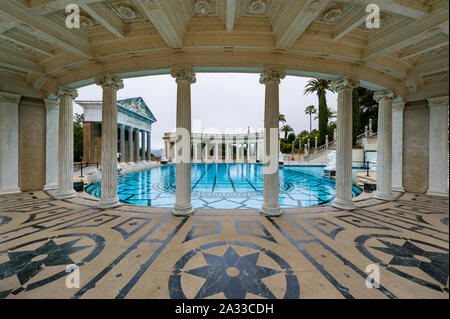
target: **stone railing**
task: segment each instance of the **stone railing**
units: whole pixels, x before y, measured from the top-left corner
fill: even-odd
[[[316,148],[313,153],[311,153],[306,156],[305,157],[305,161],[310,161],[323,155],[329,150],[335,148],[336,142],[337,141],[333,140],[329,142],[328,145],[325,144]]]

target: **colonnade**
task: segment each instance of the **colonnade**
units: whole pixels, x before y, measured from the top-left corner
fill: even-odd
[[[264,144],[255,143],[255,148],[265,147],[261,159],[265,167],[273,167],[264,172],[264,196],[261,212],[271,216],[280,215],[278,178],[279,132],[279,85],[286,73],[280,66],[269,66],[261,73],[260,83],[265,86],[264,131]],[[176,172],[176,202],[173,212],[176,216],[190,214],[193,210],[190,193],[191,187],[191,98],[190,89],[195,80],[195,73],[188,67],[183,66],[173,68],[172,75],[177,81],[177,110],[176,115],[177,134],[189,137],[181,141],[177,151]],[[358,81],[348,77],[344,77],[332,81],[331,86],[338,93],[336,165],[336,196],[333,205],[342,209],[351,210],[355,208],[352,198],[352,89],[359,85]],[[99,208],[107,208],[119,205],[117,194],[117,160],[116,156],[117,140],[117,91],[123,87],[122,81],[108,74],[95,82],[103,88],[102,129],[102,190]],[[388,89],[376,93],[374,97],[379,103],[378,128],[378,145],[377,188],[374,197],[385,200],[392,200],[393,179],[397,189],[401,189],[401,179],[392,170],[394,158],[396,170],[400,170],[398,160],[398,154],[393,154],[393,142],[396,149],[398,141],[393,139],[393,110],[394,93]],[[434,177],[447,175],[448,147],[447,133],[448,127],[448,98],[429,99],[430,113],[430,171],[429,194],[448,195],[448,190],[445,179]],[[58,186],[57,198],[67,198],[75,196],[73,188],[73,132],[72,119],[73,101],[77,91],[63,87],[59,92]],[[125,130],[128,130],[129,141],[137,141],[134,129],[120,126],[120,161],[124,162]],[[403,107],[394,102],[394,121],[402,121],[402,117],[397,114]],[[196,141],[193,147],[194,159],[200,156],[199,146],[201,141]],[[233,143],[225,143],[225,158],[229,158]],[[133,143],[129,143],[129,154],[139,154]],[[215,156],[217,160],[221,147],[218,141],[214,146],[216,149]],[[149,148],[149,132],[145,132],[147,137],[147,143],[141,142]],[[241,156],[241,147],[238,147],[237,158]],[[398,128],[401,123],[395,122],[394,126]],[[399,131],[395,131],[395,137],[398,138]]]
[[[151,161],[151,132],[141,129],[136,128],[122,124],[119,124],[119,151],[120,155],[119,158],[119,162],[122,164],[128,163],[129,164],[138,164],[142,161]],[[125,136],[128,135],[128,157],[126,158],[126,149]],[[139,133],[141,137],[141,143],[139,147]]]

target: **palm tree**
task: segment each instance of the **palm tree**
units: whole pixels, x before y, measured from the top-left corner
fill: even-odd
[[[281,128],[281,132],[284,132],[285,134],[285,139],[286,139],[289,132],[293,132],[294,131],[292,127],[289,125],[285,125]]]
[[[286,119],[284,114],[280,113],[279,114],[279,122],[286,123]]]
[[[319,103],[318,111],[319,125],[319,144],[322,145],[325,143],[325,138],[327,133],[328,125],[328,113],[326,99],[326,90],[333,92],[330,87],[331,81],[322,79],[312,79],[308,81],[306,86],[304,90],[304,94],[316,93],[318,97]]]
[[[305,108],[305,114],[310,116],[310,134],[312,130],[312,114],[314,114],[318,111],[317,110],[314,105],[310,105]]]
[[[328,119],[335,118],[337,118],[337,113],[333,108],[329,107],[327,107],[327,111],[326,112]],[[314,119],[316,120],[320,117],[318,116],[317,115]]]

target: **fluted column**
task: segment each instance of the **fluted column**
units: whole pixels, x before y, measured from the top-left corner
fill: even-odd
[[[198,159],[198,143],[193,143],[194,159],[195,160],[197,161]]]
[[[129,150],[128,155],[128,162],[129,164],[133,164],[134,162],[134,157],[133,159],[134,151],[134,129],[131,127],[129,127],[128,132],[128,146]]]
[[[285,70],[277,66],[270,66],[264,70],[260,77],[260,83],[265,85],[265,106],[264,117],[265,139],[265,143],[264,176],[264,194],[263,203],[261,209],[262,213],[272,216],[279,216],[281,213],[279,202],[279,118],[279,88],[280,80],[286,76]],[[271,136],[275,133],[277,137]]]
[[[379,103],[378,112],[378,127],[377,131],[378,136],[377,159],[377,188],[373,197],[384,200],[393,200],[394,198],[392,191],[392,103],[394,96],[391,90],[377,91],[373,98]]]
[[[58,166],[58,132],[59,104],[58,100],[47,99],[43,101],[45,101],[46,113],[46,183],[43,190],[58,189],[58,170],[54,168]]]
[[[336,194],[333,206],[342,209],[351,210],[355,208],[352,198],[352,89],[360,84],[360,83],[349,78],[343,78],[332,81],[331,88],[338,92],[337,130],[335,134],[336,144]]]
[[[217,141],[215,144],[215,158],[217,162],[219,159],[219,144]]]
[[[430,111],[429,140],[429,186],[427,192],[428,195],[449,197],[448,186],[448,146],[448,135],[449,103],[448,96],[427,99]]]
[[[96,84],[102,87],[103,91],[102,104],[102,140],[101,163],[102,170],[101,173],[101,198],[98,207],[103,209],[115,207],[119,205],[119,199],[117,195],[117,182],[118,178],[117,171],[117,91],[123,87],[123,81],[111,75],[108,75],[96,80]]]
[[[146,146],[147,152],[147,161],[150,162],[151,162],[151,127],[150,130],[146,132],[146,136],[147,148]]]
[[[145,132],[144,130],[140,130],[141,134],[141,157],[142,161],[145,161],[146,159],[145,153],[146,151],[146,145],[145,136]]]
[[[125,161],[125,126],[124,124],[120,124],[119,126],[120,130],[120,163],[124,163]]]
[[[135,163],[138,164],[140,163],[140,154],[139,137],[139,129],[135,129],[134,131],[135,135],[134,144],[135,156],[134,154],[135,159]]]
[[[177,108],[176,123],[177,137],[181,139],[179,143],[181,143],[181,155],[177,156],[176,167],[176,200],[173,212],[174,215],[186,215],[193,212],[193,208],[191,202],[191,166],[190,155],[191,133],[191,84],[196,82],[195,74],[191,68],[182,66],[173,68],[171,74],[176,79],[177,87]]]
[[[20,192],[19,183],[19,104],[21,99],[20,95],[2,92],[0,92],[0,194],[16,193]],[[49,170],[54,170],[54,167],[46,169]],[[56,118],[56,124],[58,123]]]
[[[61,88],[58,93],[60,101],[59,112],[59,129],[58,152],[58,190],[56,194],[56,198],[61,199],[67,199],[75,196],[75,192],[73,188],[73,101],[77,96],[76,90],[65,88]]]
[[[171,146],[170,139],[168,139],[167,142],[167,157],[168,161],[171,161],[172,158],[171,153]]]
[[[393,108],[392,117],[392,189],[396,191],[404,192],[402,180],[402,176],[403,146],[403,113],[405,102],[399,102],[393,103],[392,110]],[[368,132],[368,128],[366,125],[366,129],[365,133],[367,138]]]

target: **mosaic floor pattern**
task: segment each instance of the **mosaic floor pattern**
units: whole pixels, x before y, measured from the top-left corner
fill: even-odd
[[[389,202],[373,199],[370,194],[364,193],[355,199],[358,209],[352,212],[338,210],[330,206],[321,206],[298,209],[286,209],[283,217],[269,218],[261,215],[255,210],[221,210],[199,209],[189,217],[173,217],[167,209],[126,205],[110,210],[96,209],[96,200],[85,192],[73,199],[60,201],[53,198],[54,191],[0,196],[0,298],[449,298],[449,251],[448,200],[408,193],[396,193],[396,201]],[[68,265],[79,269],[80,288],[67,288]],[[379,288],[367,288],[369,273],[375,279],[371,282]]]

